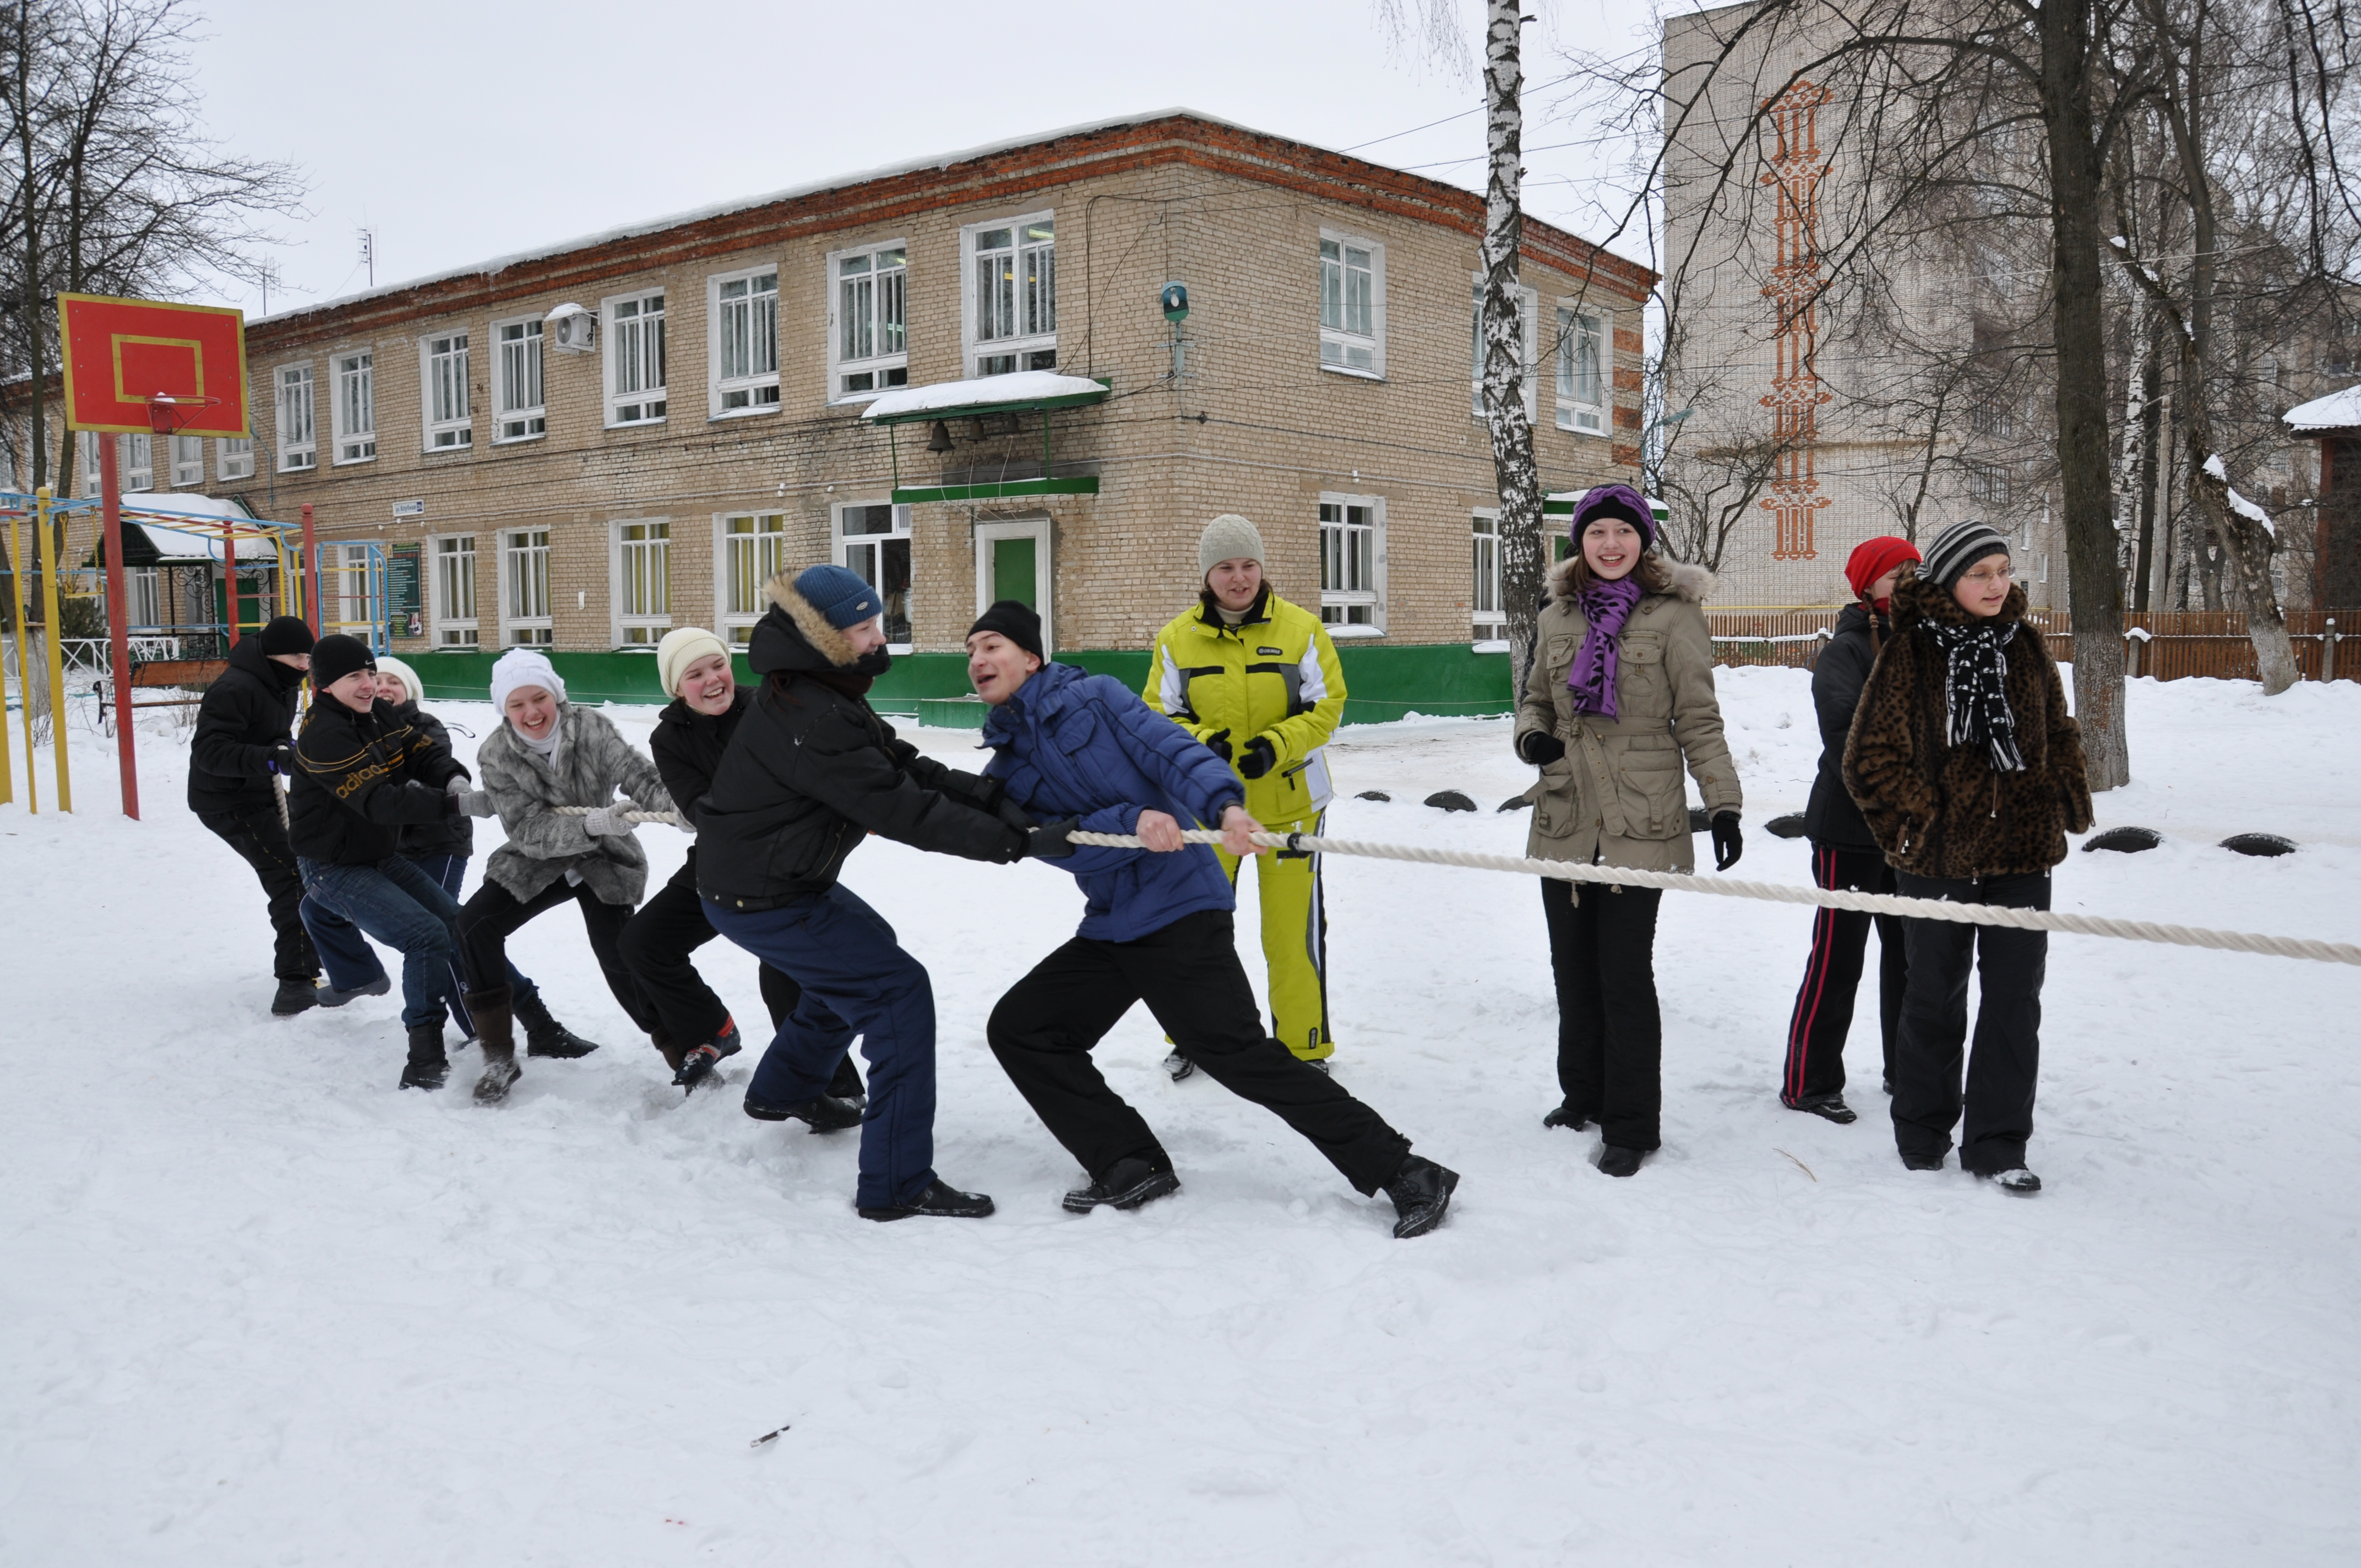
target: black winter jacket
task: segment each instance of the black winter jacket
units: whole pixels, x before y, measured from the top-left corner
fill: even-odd
[[[472,817],[456,811],[432,823],[412,823],[401,827],[399,836],[399,852],[414,857],[448,855],[465,858],[472,855]],[[412,702],[394,706],[395,718],[412,725],[432,743],[419,770],[421,776],[437,776],[446,781],[455,773],[473,779],[465,767],[456,762],[446,728],[439,718]]]
[[[1003,789],[997,782],[947,768],[901,740],[860,695],[851,643],[803,599],[784,573],[765,587],[774,607],[753,631],[748,658],[763,683],[743,713],[696,813],[699,841],[697,885],[702,896],[735,909],[762,909],[824,893],[836,883],[844,861],[869,831],[925,850],[1003,864],[1022,858],[1027,835],[994,814]]]
[[[661,778],[681,817],[693,828],[698,824],[698,806],[709,790],[729,743],[758,694],[758,687],[734,686],[730,708],[719,718],[700,713],[677,697],[664,709],[650,740],[650,751]],[[693,842],[686,851],[686,861],[694,884],[697,847]]]
[[[1877,654],[1877,638],[1872,638],[1872,619],[1867,608],[1858,601],[1845,607],[1814,668],[1811,687],[1823,749],[1806,812],[1806,834],[1813,844],[1867,851],[1877,850],[1876,840],[1842,780],[1842,761],[1854,714]],[[1878,628],[1879,638],[1891,633],[1883,628]]]
[[[248,637],[229,651],[227,670],[203,693],[192,738],[187,795],[189,808],[202,814],[275,811],[273,776],[266,764],[273,749],[289,743],[294,721],[298,690],[306,677],[302,673],[268,659],[258,637]]]
[[[402,718],[393,706],[379,699],[368,715],[357,714],[332,697],[323,696],[310,707],[296,743],[297,770],[289,802],[291,845],[299,856],[341,865],[370,865],[399,852],[401,830],[407,825],[434,823],[457,808],[445,788],[449,779],[465,772],[424,729]]]

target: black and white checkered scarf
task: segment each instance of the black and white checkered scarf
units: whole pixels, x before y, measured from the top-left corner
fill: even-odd
[[[2015,620],[1998,625],[1988,620],[1968,625],[1926,624],[1947,660],[1948,739],[1952,747],[1982,746],[1995,772],[2022,772],[2026,765],[2017,742],[2013,714],[2005,692],[2006,648],[2020,625]]]

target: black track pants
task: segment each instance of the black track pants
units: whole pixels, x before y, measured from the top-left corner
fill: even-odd
[[[1224,1088],[1274,1113],[1317,1148],[1359,1192],[1372,1194],[1399,1171],[1410,1142],[1340,1085],[1266,1034],[1236,949],[1229,911],[1192,913],[1137,941],[1118,943],[1076,938],[1052,952],[1000,1000],[987,1024],[988,1043],[1010,1078],[1049,1130],[1095,1179],[1126,1157],[1170,1163],[1143,1118],[1107,1086],[1090,1052],[1135,1003],[1143,1000],[1181,1053]]]
[[[696,889],[694,853],[672,879],[629,918],[620,937],[620,954],[641,994],[672,1041],[686,1048],[714,1038],[730,1014],[727,1006],[702,978],[691,961],[694,952],[718,938]],[[794,1010],[802,992],[796,981],[766,963],[760,966],[759,981],[771,1028],[744,1031],[750,1039],[774,1032]]]
[[[1608,1146],[1646,1151],[1660,1147],[1662,1018],[1653,971],[1653,945],[1661,894],[1660,890],[1593,884],[1581,889],[1578,902],[1573,883],[1545,877],[1541,882],[1559,1012],[1558,1076],[1564,1101],[1586,1121],[1597,1121]]]
[[[521,902],[495,882],[486,880],[461,909],[458,930],[469,986],[479,990],[506,984],[510,972],[504,944],[512,933],[540,915],[570,902],[579,905],[588,942],[615,999],[639,1028],[653,1035],[659,1022],[641,995],[620,953],[621,932],[633,913],[631,906],[604,904],[588,885],[555,882],[532,900]]]
[[[1880,944],[1879,997],[1883,1072],[1890,1080],[1906,972],[1905,941],[1901,917],[1822,908],[1815,913],[1810,957],[1791,1019],[1781,1090],[1782,1101],[1792,1107],[1809,1099],[1841,1092],[1846,1083],[1842,1055],[1851,1024],[1869,932],[1874,922]],[[1891,894],[1896,890],[1895,874],[1879,851],[1816,845],[1812,846],[1812,867],[1816,886],[1872,894]]]
[[[1904,1154],[1940,1157],[1951,1147],[1951,1131],[1965,1116],[1960,1142],[1961,1168],[1988,1176],[2023,1165],[2032,1125],[2038,1063],[2040,994],[2046,970],[2047,933],[1915,918],[1905,920],[1909,971],[1894,1066],[1892,1114],[1897,1147]],[[1904,896],[2039,910],[2049,909],[2049,873],[1971,880],[1929,879],[1905,872],[1897,877]],[[1968,1038],[1967,995],[1971,967],[1978,971],[1981,993],[1962,1097],[1960,1058]]]
[[[319,976],[321,964],[298,912],[305,894],[295,857],[274,806],[244,813],[200,813],[201,823],[229,845],[255,872],[266,894],[269,920],[275,934],[273,973],[280,981],[310,981]]]

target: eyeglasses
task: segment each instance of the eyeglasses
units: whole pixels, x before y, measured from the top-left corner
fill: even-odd
[[[2004,564],[1992,569],[1972,571],[1963,574],[1963,580],[1978,583],[2007,583],[2013,580],[2014,573],[2012,565]]]

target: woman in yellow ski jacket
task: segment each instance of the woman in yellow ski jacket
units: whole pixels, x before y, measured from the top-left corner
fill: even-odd
[[[1317,833],[1332,790],[1324,748],[1341,718],[1346,692],[1334,647],[1316,615],[1279,598],[1262,576],[1263,542],[1253,522],[1226,513],[1212,521],[1201,538],[1202,601],[1162,629],[1155,643],[1144,699],[1221,754],[1245,784],[1246,810],[1270,831]],[[1334,1054],[1325,1003],[1325,923],[1319,856],[1282,851],[1257,858],[1262,930],[1275,1034],[1298,1058],[1317,1062]],[[1166,1063],[1176,1078],[1186,1076],[1190,1064],[1176,1056]],[[1224,855],[1224,866],[1235,882],[1238,861]]]

